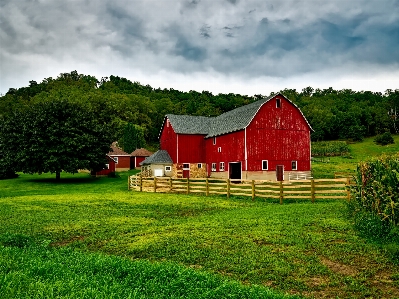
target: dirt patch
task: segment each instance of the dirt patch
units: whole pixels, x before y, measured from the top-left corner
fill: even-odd
[[[61,247],[66,246],[76,241],[82,241],[86,238],[83,236],[76,236],[74,237],[60,241],[51,243],[50,246],[57,247]]]
[[[322,264],[326,266],[332,271],[339,274],[347,276],[356,276],[358,273],[358,271],[354,268],[350,266],[337,262],[332,261],[326,258],[321,258],[321,260]]]

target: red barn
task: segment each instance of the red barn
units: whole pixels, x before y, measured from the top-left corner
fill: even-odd
[[[259,100],[253,103],[240,107],[216,117],[208,117],[177,115],[166,115],[160,134],[160,148],[169,152],[174,164],[183,165],[184,176],[190,176],[195,167],[201,168],[206,167],[208,176],[213,177],[240,179],[257,179],[284,180],[284,175],[301,172],[302,175],[310,176],[311,164],[310,137],[311,127],[298,107],[282,94],[279,94]]]

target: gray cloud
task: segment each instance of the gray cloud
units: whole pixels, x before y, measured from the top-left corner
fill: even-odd
[[[261,76],[291,77],[323,70],[345,70],[354,65],[360,69],[397,67],[399,63],[399,27],[398,0],[386,0],[382,6],[378,0],[357,0],[350,2],[301,1],[293,0],[280,1],[240,0],[215,1],[209,0],[143,1],[116,0],[112,2],[101,0],[72,1],[24,0],[16,1],[0,0],[0,92],[4,93],[23,78],[27,82],[40,76],[44,77],[55,76],[59,73],[78,69],[118,75],[133,69],[145,73],[169,72],[187,75],[211,70],[222,76],[254,78]]]

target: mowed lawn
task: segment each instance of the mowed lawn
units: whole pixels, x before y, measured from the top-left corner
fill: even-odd
[[[0,246],[0,294],[7,294],[6,298],[94,298],[212,298],[282,298],[284,294],[318,298],[399,298],[399,269],[379,247],[358,236],[346,216],[346,205],[344,201],[288,202],[282,205],[244,198],[213,197],[144,193],[127,190],[127,173],[123,173],[117,178],[104,178],[94,179],[85,174],[62,174],[60,183],[56,183],[52,175],[22,175],[17,179],[0,181],[0,238],[6,246]],[[11,247],[12,243],[3,241],[19,239],[34,245],[21,248]]]

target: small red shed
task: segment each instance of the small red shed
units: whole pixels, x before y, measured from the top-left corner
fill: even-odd
[[[140,168],[140,163],[145,160],[145,158],[150,156],[154,154],[153,153],[144,148],[139,148],[141,149],[137,149],[131,153],[131,169]]]
[[[104,169],[91,172],[91,175],[96,176],[106,176],[110,174],[115,172],[115,166],[116,164],[114,159],[107,155],[106,156],[107,162]]]
[[[111,150],[108,154],[108,156],[112,157],[115,162],[115,170],[118,171],[125,171],[130,170],[130,163],[131,155],[125,152],[120,148],[118,147],[116,142],[113,142],[111,146]]]

